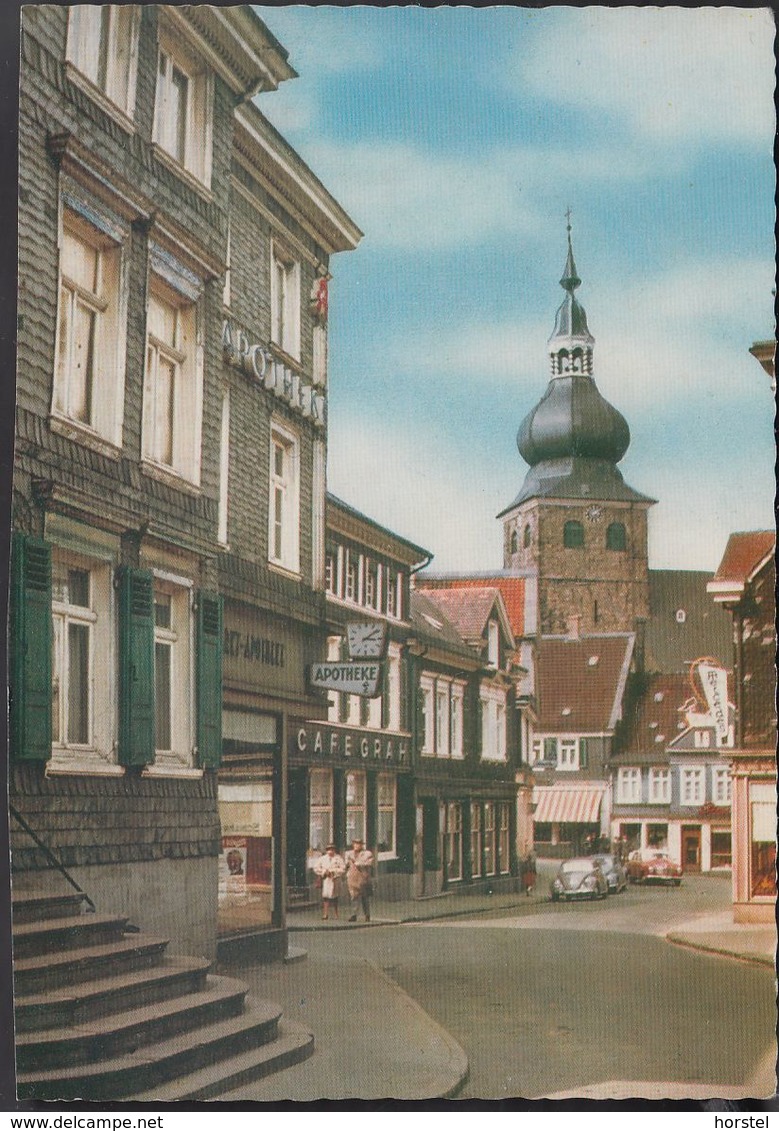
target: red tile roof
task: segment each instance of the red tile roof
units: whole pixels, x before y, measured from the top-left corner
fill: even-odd
[[[473,577],[466,576],[429,578],[418,574],[414,583],[417,589],[434,590],[473,589],[491,587],[499,590],[503,598],[512,631],[517,638],[522,637],[524,630],[525,578],[486,574]]]
[[[609,732],[613,730],[621,712],[621,703],[634,643],[634,634],[624,634],[584,636],[580,638],[543,637],[538,640],[536,664],[536,681],[539,718],[538,732],[580,734]]]
[[[765,557],[774,550],[776,537],[774,531],[756,531],[752,532],[738,532],[730,535],[722,560],[713,578],[714,582],[726,582],[745,583]]]
[[[476,640],[482,636],[488,619],[499,596],[499,591],[493,587],[482,586],[465,589],[439,589],[427,591],[426,596],[441,608],[448,619],[468,642]]]

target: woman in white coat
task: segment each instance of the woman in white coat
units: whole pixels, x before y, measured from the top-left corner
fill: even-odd
[[[342,856],[337,853],[335,844],[329,843],[326,851],[317,861],[314,868],[315,874],[321,878],[322,902],[322,919],[327,920],[329,916],[329,911],[332,906],[335,919],[338,919],[338,901],[340,893],[340,881],[345,872],[345,862]]]

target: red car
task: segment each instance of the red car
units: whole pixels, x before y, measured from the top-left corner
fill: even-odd
[[[643,848],[629,853],[626,868],[629,883],[657,883],[672,884],[678,887],[682,881],[683,868],[680,864],[672,860],[666,850],[655,848]]]

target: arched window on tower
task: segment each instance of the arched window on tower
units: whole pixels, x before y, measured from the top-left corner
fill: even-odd
[[[606,549],[616,551],[625,551],[627,546],[626,531],[625,527],[622,523],[616,522],[610,524],[607,529],[606,536]]]
[[[584,528],[581,522],[574,520],[568,520],[564,526],[564,537],[563,539],[565,548],[584,548]]]
[[[516,553],[518,549],[518,536],[517,531],[518,530],[514,529],[511,535],[510,544],[510,552],[512,555]]]
[[[523,544],[524,548],[530,547],[532,539],[532,532],[531,528],[529,524],[527,524],[524,529],[523,538]]]

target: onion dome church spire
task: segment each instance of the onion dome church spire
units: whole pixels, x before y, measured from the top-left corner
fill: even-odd
[[[548,344],[551,371],[549,384],[542,398],[520,424],[517,439],[518,450],[530,467],[519,494],[501,516],[530,498],[584,499],[635,501],[651,501],[628,486],[616,466],[629,448],[630,434],[626,420],[600,393],[592,376],[594,339],[588,328],[586,313],[575,293],[581,284],[573,254],[569,209],[567,230],[568,242],[566,262],[560,284],[566,294],[556,314],[554,329]]]

